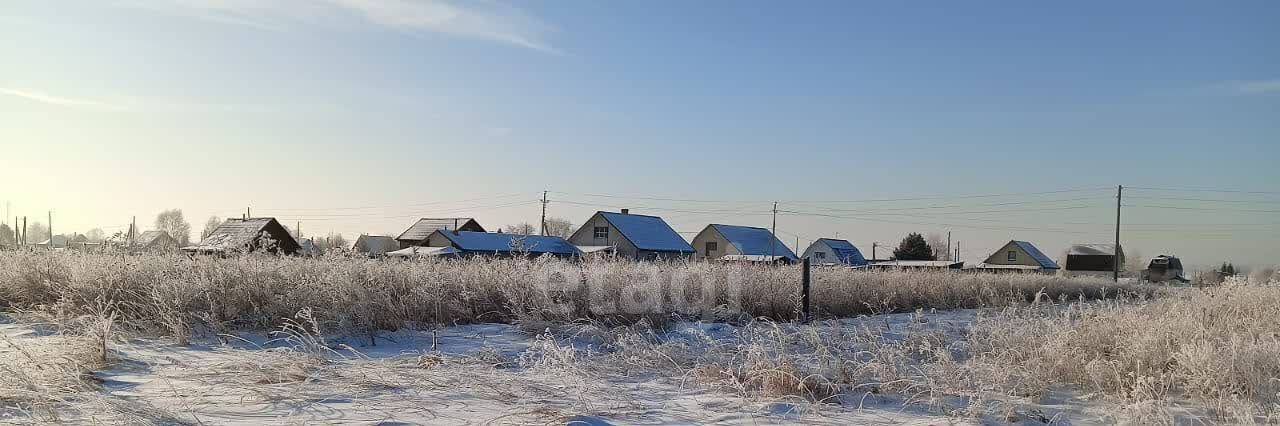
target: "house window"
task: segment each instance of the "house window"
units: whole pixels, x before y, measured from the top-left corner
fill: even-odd
[[[593,230],[593,234],[595,239],[608,239],[609,235],[609,228],[606,226],[596,226]]]
[[[706,252],[706,256],[710,256],[714,252],[718,250],[718,243],[713,241],[709,242],[706,242],[705,247]]]
[[[1008,251],[1007,254],[1007,260],[1010,261],[1016,261],[1017,259],[1017,252],[1015,251]]]
[[[821,260],[825,260],[826,258],[826,253],[824,252],[814,252],[816,259]]]

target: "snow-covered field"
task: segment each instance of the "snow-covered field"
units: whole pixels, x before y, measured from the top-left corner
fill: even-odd
[[[25,422],[32,418],[67,422],[231,424],[705,424],[975,424],[979,423],[1074,424],[1109,424],[1107,406],[1068,397],[1069,393],[1052,393],[1034,401],[1005,400],[1003,411],[973,413],[970,398],[941,395],[879,391],[873,383],[816,398],[803,392],[776,392],[754,381],[791,363],[813,364],[793,371],[814,370],[845,355],[872,369],[878,354],[850,352],[845,343],[867,343],[866,336],[879,336],[887,346],[929,335],[946,344],[956,343],[979,314],[973,309],[947,312],[886,315],[820,323],[812,327],[772,323],[730,324],[682,322],[664,331],[601,330],[589,325],[530,333],[508,324],[461,325],[435,330],[404,330],[383,334],[372,345],[366,339],[331,336],[321,339],[304,319],[280,333],[254,333],[193,340],[187,347],[145,338],[110,344],[109,365],[92,373],[93,388],[63,396],[50,413],[8,408],[0,419]],[[22,355],[16,347],[43,347],[36,357],[59,356],[58,336],[31,324],[9,323],[2,326],[8,338],[0,350],[7,363]],[[753,367],[752,357],[777,361],[766,368]],[[718,368],[760,371],[697,372]],[[674,353],[688,359],[660,359]]]

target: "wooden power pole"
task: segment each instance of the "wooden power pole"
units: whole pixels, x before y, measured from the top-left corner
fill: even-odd
[[[1122,192],[1123,188],[1122,185],[1118,185],[1117,188],[1116,213],[1114,250],[1113,255],[1113,281],[1118,282],[1120,267],[1121,256],[1120,239],[1121,208]]]
[[[541,228],[540,233],[543,237],[547,235],[547,227],[546,212],[548,200],[547,196],[549,191],[544,190],[543,195],[541,201],[541,220],[540,218]]]
[[[771,233],[772,241],[770,241],[770,255],[769,262],[773,261],[774,256],[776,256],[776,246],[775,242],[777,241],[776,232],[777,220],[776,222],[777,212],[777,204],[776,200],[773,204],[772,215],[772,220]]]

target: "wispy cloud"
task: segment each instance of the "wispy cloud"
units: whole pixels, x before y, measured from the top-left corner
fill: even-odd
[[[1280,79],[1271,79],[1268,80],[1242,81],[1233,83],[1232,87],[1236,93],[1240,94],[1255,95],[1280,93]]]
[[[243,26],[264,30],[283,31],[299,25],[337,24],[353,20],[408,33],[432,33],[487,41],[557,54],[563,53],[545,41],[544,37],[556,30],[520,8],[493,0],[460,1],[450,0],[140,0],[125,0],[122,5],[171,13],[219,23]]]
[[[18,89],[0,87],[0,94],[16,97],[36,102],[52,105],[76,108],[101,110],[112,111],[124,111],[130,108],[117,104],[86,99],[64,97],[52,95],[37,91]]]

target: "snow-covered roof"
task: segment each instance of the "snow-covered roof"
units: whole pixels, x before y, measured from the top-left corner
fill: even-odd
[[[186,251],[203,252],[222,252],[249,249],[255,248],[257,240],[264,233],[276,241],[279,248],[286,253],[293,254],[299,247],[298,242],[273,218],[254,218],[244,219],[230,218],[220,225],[208,236],[199,243],[182,249]]]
[[[722,261],[753,262],[766,262],[789,261],[794,260],[786,256],[753,255],[724,255],[716,259]]]
[[[134,246],[145,247],[149,247],[153,244],[159,242],[172,239],[167,232],[159,230],[149,230],[151,231],[146,231],[138,235],[134,240]]]
[[[390,257],[419,257],[442,256],[450,256],[459,254],[461,252],[452,247],[435,247],[413,246],[403,249],[387,252],[386,255]]]
[[[603,252],[611,252],[616,250],[616,246],[575,246],[581,253],[585,254]]]
[[[1068,255],[1079,255],[1094,256],[1098,255],[1111,256],[1115,254],[1115,244],[1077,244],[1071,246]]]
[[[478,224],[473,218],[457,217],[459,218],[422,218],[396,238],[396,240],[407,241],[419,241],[424,240],[433,232],[437,230],[463,230],[479,232],[485,232],[485,229]]]
[[[577,248],[561,237],[554,236],[522,235],[518,234],[438,230],[434,231],[449,240],[453,246],[465,252],[486,253],[510,253],[519,251],[531,254],[541,254],[546,253],[564,255],[574,255],[579,254]]]
[[[388,236],[374,235],[360,235],[353,244],[352,249],[360,253],[381,254],[399,249],[399,242],[392,237]]]

